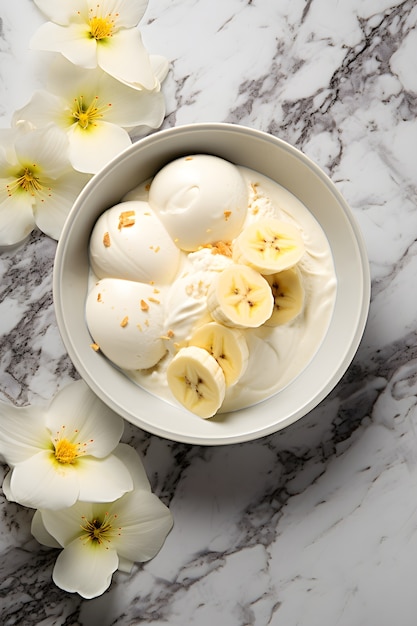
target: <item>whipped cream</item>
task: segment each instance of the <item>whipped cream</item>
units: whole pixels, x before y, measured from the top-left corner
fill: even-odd
[[[229,164],[231,168],[236,170],[244,183],[246,200],[241,215],[245,215],[237,232],[231,237],[221,216],[226,205],[220,201],[218,212],[207,204],[202,213],[204,228],[197,227],[187,211],[189,219],[182,221],[181,213],[171,213],[168,223],[156,207],[158,197],[164,206],[169,206],[170,184],[176,192],[178,188],[175,180],[167,179],[167,187],[159,196],[159,185],[154,187],[153,202],[146,197],[148,186],[142,183],[125,197],[129,202],[138,199],[149,204],[173,240],[184,231],[181,247],[185,236],[192,248],[204,246],[194,252],[180,251],[175,275],[168,286],[164,280],[152,286],[161,289],[160,304],[150,340],[139,338],[134,334],[120,345],[120,351],[127,349],[129,353],[144,354],[152,347],[152,360],[159,356],[153,365],[131,367],[109,357],[114,363],[123,369],[128,377],[147,391],[171,404],[178,405],[167,384],[166,373],[170,361],[179,348],[186,345],[195,327],[211,319],[207,306],[207,293],[214,276],[232,263],[228,250],[228,244],[247,225],[266,217],[274,217],[294,224],[301,232],[305,248],[304,254],[297,266],[300,272],[305,293],[303,309],[295,319],[281,326],[243,329],[249,352],[248,364],[244,373],[237,383],[227,389],[224,401],[218,413],[232,411],[255,404],[277,393],[291,382],[309,363],[318,349],[327,331],[332,315],[336,295],[337,283],[330,246],[322,229],[308,209],[290,192],[272,180],[250,169]],[[101,309],[95,301],[97,290],[87,300],[95,303],[87,306],[87,322],[94,340],[100,345],[93,332]],[[116,332],[104,318],[99,322],[103,336]],[[216,239],[206,242],[203,234],[210,229],[216,233]],[[179,164],[191,163],[184,158],[176,161],[175,171],[179,172]],[[159,174],[150,183],[151,190]],[[126,344],[135,342],[135,349]],[[222,223],[224,230],[216,230]],[[222,245],[211,245],[220,241]],[[211,210],[213,222],[209,219]]]

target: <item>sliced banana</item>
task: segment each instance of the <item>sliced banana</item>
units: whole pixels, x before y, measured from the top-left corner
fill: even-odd
[[[269,283],[259,272],[246,265],[232,264],[216,276],[210,287],[207,298],[208,309],[214,320],[227,326],[239,328],[252,328],[261,326],[272,315],[274,301]]]
[[[295,318],[301,312],[304,302],[304,289],[300,272],[296,267],[275,274],[266,276],[267,281],[269,282],[274,299],[274,307],[272,315],[264,324],[268,326],[276,326],[285,324]]]
[[[233,385],[241,377],[245,370],[248,362],[249,352],[245,337],[241,331],[237,329],[224,326],[215,322],[210,322],[197,328],[191,337],[189,344],[206,349],[215,359],[222,369],[225,377],[226,387]]]
[[[222,369],[214,357],[203,348],[196,346],[188,346],[180,349],[167,368],[167,379],[170,390],[179,403],[193,413],[205,419],[213,416],[219,409],[224,399],[226,388],[225,377]]]
[[[273,218],[265,218],[247,226],[233,242],[233,262],[238,263],[243,263],[264,274],[272,274],[293,267],[301,258],[305,249],[301,233],[297,227],[289,223]]]

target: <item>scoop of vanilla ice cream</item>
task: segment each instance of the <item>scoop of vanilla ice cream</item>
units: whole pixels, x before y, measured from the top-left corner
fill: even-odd
[[[89,292],[86,302],[86,319],[90,334],[102,353],[111,361],[120,368],[128,370],[144,369],[155,366],[167,351],[163,338],[163,304],[161,299],[162,293],[155,287],[147,284],[114,278],[106,278],[97,282]]]
[[[181,252],[172,240],[165,227],[146,201],[137,200],[120,203],[104,212],[98,219],[93,229],[90,240],[90,262],[93,271],[98,278],[108,277],[164,284],[170,283],[178,270],[180,262]]]
[[[238,235],[246,216],[248,201],[248,188],[238,168],[229,162],[213,155],[196,154],[177,159],[169,163],[158,172],[151,183],[149,193],[149,203],[158,215],[178,247],[187,251],[196,251],[200,246],[219,241],[230,241]]]

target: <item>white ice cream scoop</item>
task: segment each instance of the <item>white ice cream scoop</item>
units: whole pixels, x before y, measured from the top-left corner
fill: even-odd
[[[86,320],[89,331],[98,349],[111,361],[120,368],[128,370],[145,369],[156,365],[166,352],[166,348],[163,338],[163,305],[160,291],[152,285],[125,280],[110,278],[106,278],[97,282],[89,292],[86,303]]]
[[[176,273],[180,262],[181,252],[174,243],[161,221],[146,201],[126,201],[118,204],[104,212],[98,219],[93,229],[90,240],[90,260],[92,269],[98,278],[110,277],[162,284],[170,284]]]
[[[169,163],[158,172],[151,183],[149,194],[149,204],[158,215],[178,247],[186,251],[195,251],[201,246],[220,241],[230,241],[239,234],[246,216],[248,201],[248,188],[240,172],[236,166],[222,158],[203,154],[196,154],[177,159]]]

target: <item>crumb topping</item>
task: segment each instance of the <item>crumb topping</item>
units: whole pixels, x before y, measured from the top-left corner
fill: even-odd
[[[128,324],[128,316],[125,316],[120,323],[120,326],[123,328],[127,326]]]
[[[217,242],[211,246],[211,253],[215,255],[216,254],[220,254],[227,257],[231,258],[232,256],[232,242],[230,241],[221,241]]]
[[[90,347],[96,352],[100,350],[98,349],[100,349],[98,344],[94,342],[95,343],[90,344]]]
[[[97,302],[102,302],[102,298],[101,293],[98,293],[97,296]]]
[[[228,221],[232,214],[232,211],[228,210],[226,210],[225,209],[224,214],[225,221]]]
[[[142,311],[147,311],[149,310],[149,306],[147,302],[143,299],[141,299],[140,303],[140,307]]]
[[[129,211],[124,211],[120,214],[119,218],[118,229],[120,230],[123,228],[130,227],[134,225],[135,223],[135,211],[131,210]]]
[[[106,247],[110,247],[111,243],[109,232],[105,232],[103,236],[103,245]]]

